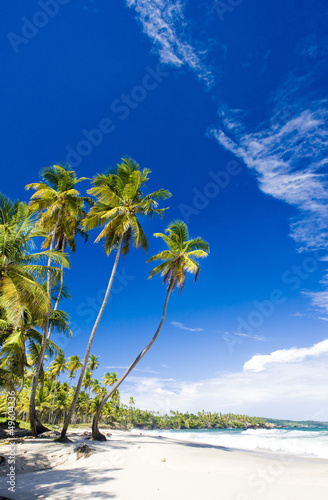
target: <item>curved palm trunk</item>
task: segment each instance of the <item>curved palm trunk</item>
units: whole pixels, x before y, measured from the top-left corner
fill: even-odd
[[[164,306],[162,317],[158,327],[155,334],[151,340],[145,348],[141,352],[134,361],[120,378],[112,387],[107,393],[99,405],[93,418],[92,427],[92,439],[100,441],[106,441],[106,437],[99,431],[98,424],[100,416],[102,410],[104,405],[138,363],[152,346],[156,340],[161,330],[165,320],[166,316],[168,303],[169,301],[170,295],[173,289],[173,282],[171,282],[168,289]]]
[[[111,274],[108,284],[105,296],[94,325],[89,339],[83,363],[75,394],[70,408],[66,416],[62,430],[61,435],[58,439],[58,441],[66,442],[67,440],[66,434],[67,430],[72,418],[77,401],[82,385],[83,380],[87,365],[90,352],[95,334],[109,297],[110,291],[112,286],[118,263],[120,255],[123,238],[123,234],[119,241],[115,260]]]
[[[30,397],[29,408],[29,415],[30,423],[32,434],[35,438],[39,434],[50,430],[44,427],[38,418],[36,412],[35,405],[35,401],[36,393],[41,366],[44,358],[46,347],[47,335],[49,323],[49,311],[46,315],[40,352],[38,360],[33,379]],[[58,215],[53,233],[51,242],[50,247],[51,252],[54,247],[55,237],[56,233],[59,223],[62,209],[60,209]],[[51,305],[51,274],[48,268],[47,275],[47,292]],[[49,269],[51,263],[51,259],[49,256],[47,265]]]

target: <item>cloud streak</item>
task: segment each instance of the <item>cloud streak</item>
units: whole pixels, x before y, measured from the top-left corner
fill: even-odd
[[[300,110],[283,125],[273,119],[271,123],[255,132],[245,133],[242,129],[242,124],[236,120],[235,115],[221,114],[222,128],[212,129],[211,133],[222,146],[243,160],[250,169],[256,172],[260,188],[263,192],[289,204],[297,208],[300,214],[291,221],[291,235],[297,243],[300,250],[308,250],[322,248],[326,248],[328,243],[328,188],[327,175],[323,172],[328,162],[328,113],[326,100],[312,104],[311,109]]]
[[[174,321],[170,323],[170,324],[180,329],[185,330],[192,332],[198,332],[205,331],[201,328],[192,328],[188,327],[183,324],[179,322],[174,322]]]
[[[152,370],[148,368],[143,369],[135,368],[134,367],[134,371],[136,371],[153,374],[157,374],[160,372]],[[107,369],[114,370],[112,369],[125,370],[129,368],[130,367],[126,366],[106,366],[103,368]]]
[[[286,79],[285,83],[272,95],[268,120],[255,127],[247,125],[247,115],[245,111],[228,109],[222,105],[219,113],[220,119],[219,127],[209,129],[209,135],[214,136],[218,143],[243,161],[249,169],[255,173],[262,192],[288,204],[296,209],[296,215],[290,220],[290,235],[295,241],[299,251],[310,251],[328,248],[328,178],[327,174],[328,156],[328,100],[315,98],[311,91],[312,85],[321,79],[327,67],[327,42],[321,48],[314,46],[313,39],[307,39],[300,53],[300,58],[309,57],[313,60],[311,73],[291,73]],[[315,306],[328,311],[328,293],[319,291],[308,294]],[[328,274],[322,283],[328,284]]]
[[[143,27],[143,32],[150,38],[158,52],[162,63],[172,65],[178,67],[187,66],[201,79],[205,81],[210,86],[213,82],[213,76],[211,72],[203,61],[204,56],[204,52],[198,52],[193,47],[186,39],[186,24],[183,3],[179,0],[126,0],[128,6],[136,11],[139,20]]]

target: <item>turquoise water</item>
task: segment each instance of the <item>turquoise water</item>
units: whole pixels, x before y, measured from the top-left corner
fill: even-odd
[[[175,439],[238,449],[278,454],[301,457],[324,458],[328,459],[328,427],[299,427],[297,428],[269,429],[250,429],[246,430],[234,429],[196,430],[165,430],[141,431],[144,434],[167,437]]]

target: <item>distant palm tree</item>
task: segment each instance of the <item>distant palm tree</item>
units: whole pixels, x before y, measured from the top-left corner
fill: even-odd
[[[104,385],[112,386],[113,384],[117,382],[117,373],[115,372],[107,372],[104,374],[103,381]]]
[[[78,355],[74,355],[68,358],[67,366],[67,369],[69,373],[69,379],[74,379],[75,377],[76,372],[81,368],[82,364],[80,359]]]
[[[85,419],[85,423],[87,422],[88,408],[90,396],[90,391],[93,384],[92,374],[90,370],[89,372],[88,369],[85,373],[84,378],[82,383],[82,387],[87,390],[88,390],[88,393],[86,395],[86,404]]]
[[[199,265],[196,259],[207,257],[209,250],[209,244],[199,237],[190,240],[187,225],[181,221],[175,221],[170,224],[166,230],[166,234],[159,233],[155,233],[155,237],[161,237],[169,248],[150,258],[147,262],[151,262],[160,260],[164,262],[153,269],[150,274],[149,279],[160,272],[164,278],[164,283],[168,285],[162,318],[155,334],[151,340],[120,378],[107,393],[98,407],[94,416],[92,426],[92,433],[93,439],[103,441],[107,438],[98,430],[98,423],[103,406],[155,342],[160,332],[165,320],[169,298],[173,290],[177,287],[182,291],[185,282],[187,271],[195,275],[196,282],[200,269]]]
[[[72,418],[82,384],[90,352],[95,334],[107,303],[121,253],[125,256],[128,252],[131,239],[134,246],[139,247],[146,251],[148,247],[148,242],[138,219],[139,214],[151,217],[155,215],[163,215],[165,209],[158,208],[158,202],[166,199],[172,195],[168,191],[161,189],[145,196],[141,190],[147,181],[150,172],[147,168],[141,171],[139,165],[132,160],[125,158],[118,167],[116,172],[97,176],[92,180],[93,187],[88,192],[97,198],[95,205],[91,207],[90,211],[83,223],[84,229],[91,229],[104,226],[95,241],[98,242],[103,239],[107,256],[116,248],[116,256],[107,287],[106,293],[90,335],[75,395],[71,406],[66,417],[59,441],[66,441],[66,435],[68,427]]]
[[[96,356],[92,354],[89,357],[89,359],[87,365],[87,369],[91,372],[95,371],[98,368],[99,364],[99,360],[98,362],[99,356]]]
[[[50,418],[51,423],[53,423],[53,419],[55,403],[57,385],[56,380],[59,376],[59,375],[65,371],[67,367],[66,364],[66,359],[63,351],[56,356],[56,357],[50,365],[49,368],[50,376],[55,378],[55,383],[53,399],[51,414],[51,420]]]
[[[80,194],[75,188],[76,184],[87,178],[82,178],[78,179],[75,172],[59,165],[56,165],[46,168],[41,172],[42,182],[27,184],[26,189],[34,189],[36,192],[32,195],[31,200],[29,205],[32,211],[39,213],[39,218],[38,225],[48,232],[48,234],[43,245],[44,248],[50,247],[50,252],[55,248],[63,252],[67,243],[73,252],[75,249],[75,235],[78,230],[81,218],[84,216],[84,205],[87,198],[80,196]],[[35,437],[40,431],[40,426],[36,415],[34,402],[41,364],[44,356],[46,339],[50,337],[51,331],[51,327],[49,324],[49,312],[45,318],[43,336],[43,341],[41,347],[40,357],[35,371],[30,398],[30,420],[32,433]],[[63,267],[61,267],[60,279],[61,283],[54,310],[57,310],[63,287]],[[50,301],[52,284],[50,271],[47,275],[47,293]],[[48,267],[52,264],[50,255],[48,261]]]
[[[57,379],[59,375],[66,370],[67,366],[66,365],[66,361],[65,356],[63,351],[56,356],[56,357],[50,365],[49,370],[51,375],[53,375]]]
[[[92,379],[91,384],[91,389],[94,394],[99,395],[100,391],[101,391],[101,387],[98,379]]]

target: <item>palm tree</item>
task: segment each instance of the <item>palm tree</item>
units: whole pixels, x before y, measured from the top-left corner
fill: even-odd
[[[82,364],[80,359],[78,355],[74,355],[68,358],[67,366],[67,369],[69,373],[69,379],[74,379],[75,377],[76,372],[81,368]]]
[[[15,328],[19,328],[23,320],[22,312],[26,306],[33,317],[42,319],[46,318],[49,323],[50,298],[38,280],[48,277],[50,278],[58,276],[58,268],[51,267],[51,261],[68,267],[68,262],[64,254],[51,250],[35,253],[30,252],[35,238],[47,236],[45,232],[39,228],[35,227],[35,218],[26,204],[17,201],[13,203],[4,196],[0,196],[0,307],[6,309],[7,319]],[[34,387],[34,400],[35,397],[38,379],[47,345],[46,336],[42,336],[40,354],[36,369],[38,374]],[[33,405],[33,429],[34,435],[47,429],[39,421],[36,415],[34,402]],[[43,259],[48,259],[48,266],[39,263]]]
[[[66,359],[63,351],[61,351],[56,357],[50,365],[49,368],[50,376],[55,379],[55,383],[53,399],[51,414],[51,423],[53,423],[53,419],[55,403],[57,385],[56,380],[59,376],[61,373],[65,371],[67,367],[66,364]],[[52,393],[52,388],[51,391]]]
[[[63,253],[67,241],[73,252],[75,249],[75,237],[81,219],[85,213],[83,209],[86,198],[80,196],[80,193],[75,189],[75,185],[87,178],[82,178],[78,179],[74,171],[59,165],[45,168],[41,173],[42,182],[34,183],[27,185],[26,189],[33,189],[36,191],[32,196],[29,204],[32,211],[39,213],[39,218],[38,225],[48,232],[43,247],[49,247],[51,252],[55,247]],[[49,324],[49,311],[45,318],[40,356],[35,372],[30,397],[30,419],[32,435],[36,436],[40,432],[35,409],[35,397],[39,374],[45,351],[46,339],[50,337],[51,331],[51,327]],[[63,286],[63,266],[60,273],[61,279],[61,285],[54,309],[57,310]],[[52,284],[50,271],[47,274],[47,294],[50,301]],[[48,263],[49,268],[51,264],[51,256],[49,256]]]
[[[44,232],[35,226],[35,218],[25,203],[12,202],[7,198],[0,194],[0,307],[6,310],[6,316],[8,321],[17,327],[21,321],[21,311],[26,306],[35,318],[41,318],[48,313],[50,303],[49,298],[39,280],[45,277],[47,273],[51,275],[56,275],[56,268],[40,264],[41,259],[50,258],[57,263],[62,263],[67,266],[67,260],[57,252],[45,251],[35,253],[31,252],[35,238],[45,236]]]
[[[115,372],[106,372],[104,375],[103,380],[103,384],[106,385],[111,386],[115,383],[116,383],[118,379],[117,378],[117,373]]]
[[[155,237],[161,237],[169,248],[150,258],[147,262],[151,262],[161,260],[163,262],[152,270],[149,276],[150,279],[155,275],[161,273],[167,286],[167,292],[162,317],[155,334],[151,340],[120,378],[107,393],[98,407],[94,416],[92,426],[92,433],[93,439],[103,441],[107,438],[98,430],[98,423],[101,412],[104,405],[155,342],[161,330],[165,320],[169,299],[173,290],[178,287],[182,291],[185,282],[187,271],[195,275],[195,282],[201,269],[196,259],[207,257],[209,250],[209,244],[199,237],[190,240],[187,225],[181,221],[175,221],[170,224],[166,230],[166,234],[159,233],[155,233]]]
[[[83,226],[86,230],[104,226],[94,242],[98,242],[103,239],[107,256],[116,248],[116,255],[104,299],[90,335],[75,395],[70,409],[67,414],[59,441],[65,441],[68,427],[71,420],[84,377],[93,340],[108,300],[121,252],[125,257],[128,252],[131,239],[134,246],[139,247],[146,251],[148,250],[148,242],[138,219],[139,214],[151,217],[156,214],[163,216],[165,209],[157,208],[159,201],[165,200],[171,196],[168,191],[161,189],[145,196],[141,191],[147,181],[150,172],[147,168],[141,171],[139,165],[132,160],[125,158],[118,167],[116,173],[110,173],[96,176],[92,182],[93,186],[88,192],[96,197],[96,202],[83,222]]]
[[[9,368],[13,376],[17,375],[21,383],[21,391],[24,386],[25,367],[37,364],[42,338],[42,334],[34,328],[41,327],[43,320],[33,318],[31,312],[25,307],[21,313],[21,323],[19,327],[15,327],[7,323],[6,326],[1,328],[0,322],[0,333],[3,341],[0,353],[0,368]],[[63,332],[70,333],[67,320],[67,315],[58,310],[54,318],[51,312],[50,320],[56,329]],[[55,353],[61,352],[57,345],[49,339],[46,340],[46,353],[51,356]],[[29,363],[27,357],[27,350],[29,353]]]
[[[97,369],[99,365],[99,360],[98,362],[99,356],[96,356],[92,354],[89,357],[89,362],[88,360],[87,368],[91,373]]]
[[[77,232],[81,232],[80,223],[85,214],[84,207],[86,203],[93,204],[91,198],[82,196],[76,189],[76,185],[81,182],[89,179],[85,177],[77,178],[76,173],[68,167],[59,165],[52,165],[54,166],[44,168],[41,172],[42,182],[32,183],[26,186],[27,190],[32,189],[36,192],[31,196],[30,209],[39,213],[39,225],[49,233],[43,245],[45,248],[51,245],[52,239],[56,243],[56,247],[61,247],[61,243],[64,238],[72,251],[74,252],[76,247],[75,238]]]
[[[82,383],[82,387],[87,390],[88,390],[88,392],[86,396],[86,404],[85,419],[85,423],[87,422],[88,408],[90,396],[90,392],[93,382],[92,375],[91,371],[86,370],[85,375]]]
[[[97,369],[99,365],[98,357],[92,354],[89,356],[89,360],[87,364],[87,370],[85,373],[84,379],[83,380],[82,385],[85,389],[89,389],[89,390],[88,394],[87,392],[86,401],[85,424],[87,422],[88,406],[89,405],[90,391],[93,381],[92,376],[92,372],[96,370]]]
[[[99,395],[100,392],[102,388],[101,387],[98,379],[92,379],[91,384],[91,389],[94,394]]]

